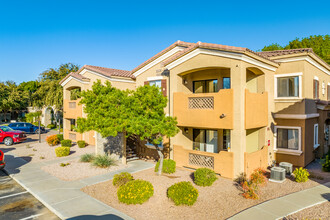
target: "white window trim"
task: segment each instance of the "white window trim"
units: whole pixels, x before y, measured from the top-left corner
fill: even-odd
[[[314,80],[318,80],[317,81],[320,79],[316,76],[314,76]]]
[[[297,72],[297,73],[279,74],[274,75],[274,97],[275,101],[278,100],[298,100],[302,99],[302,77],[303,73],[301,72]],[[290,77],[296,77],[294,76],[298,76],[299,85],[299,89],[298,93],[299,93],[298,97],[277,97],[277,78]]]
[[[318,143],[319,131],[319,125],[318,124],[314,124],[314,128],[313,132],[314,134],[313,139],[314,143],[313,141],[314,149],[315,149],[319,147],[321,145]],[[317,137],[315,141],[315,129],[317,126]]]
[[[301,141],[301,127],[291,126],[275,126],[274,139],[274,152],[279,153],[287,154],[292,155],[300,156],[302,154]],[[285,149],[281,148],[277,148],[277,130],[278,128],[291,129],[297,129],[298,131],[298,150]]]
[[[164,77],[162,76],[154,76],[152,77],[147,77],[147,81],[155,81],[164,79]]]

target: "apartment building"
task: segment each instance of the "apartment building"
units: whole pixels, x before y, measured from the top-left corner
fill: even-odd
[[[168,99],[168,105],[165,110],[166,114],[177,117],[180,132],[174,137],[163,141],[164,151],[166,147],[170,158],[174,159],[178,166],[194,168],[209,167],[224,177],[233,178],[241,172],[249,173],[259,167],[266,167],[272,163],[284,161],[292,163],[296,166],[305,166],[317,156],[323,155],[329,148],[328,136],[330,121],[330,109],[328,100],[330,99],[330,67],[310,49],[301,49],[265,52],[254,52],[246,48],[204,43],[190,43],[178,41],[135,68],[131,71],[126,71],[86,65],[77,72],[71,73],[61,81],[64,91],[64,137],[74,140],[85,140],[100,150],[99,135],[94,132],[80,134],[71,129],[75,125],[77,117],[85,117],[81,105],[78,105],[79,100],[69,100],[73,89],[88,90],[97,79],[110,81],[114,87],[134,89],[139,86],[148,85],[159,86],[163,93]],[[135,149],[140,156],[157,156],[154,149],[143,141],[138,143]]]

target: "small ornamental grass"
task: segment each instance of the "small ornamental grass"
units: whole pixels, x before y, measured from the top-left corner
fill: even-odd
[[[77,142],[79,148],[83,148],[86,147],[86,142],[82,140],[78,141]]]
[[[117,161],[113,158],[109,157],[106,155],[97,155],[92,161],[92,165],[98,167],[102,168],[106,168],[116,164]]]
[[[52,135],[47,137],[46,138],[46,142],[47,142],[49,146],[55,146],[59,144],[60,142],[59,137],[58,139],[57,135]]]
[[[199,186],[211,186],[217,179],[215,172],[213,170],[206,168],[198,168],[194,173],[194,183]]]
[[[308,170],[301,167],[300,168],[296,168],[293,172],[295,179],[296,182],[304,182],[308,181],[308,178],[310,174],[308,173],[310,172],[306,171]]]
[[[130,181],[134,180],[133,176],[130,173],[126,172],[122,172],[122,173],[114,175],[113,184],[114,186],[119,187],[125,184]]]
[[[163,161],[163,165],[162,172],[165,173],[172,174],[170,173],[175,173],[176,169],[176,162],[174,160],[168,159],[164,159]],[[160,163],[160,162],[159,160],[156,164],[155,168],[155,172],[158,172]]]
[[[61,146],[64,147],[72,147],[72,141],[68,139],[63,140],[61,142]]]
[[[184,181],[175,184],[168,188],[167,194],[168,198],[172,199],[172,200],[177,206],[180,205],[186,205],[190,206],[194,204],[196,201],[198,197],[198,190],[195,188],[193,186],[190,182],[186,181]]]
[[[57,157],[61,157],[68,156],[70,153],[70,147],[57,147],[56,149],[55,147],[55,152]]]
[[[80,161],[83,162],[92,162],[94,160],[95,156],[92,154],[84,154],[80,157]]]
[[[142,204],[147,201],[148,201],[150,197],[152,197],[154,193],[154,189],[152,184],[150,182],[143,180],[132,180],[121,186],[119,188],[117,192],[118,200],[123,203],[128,204]]]

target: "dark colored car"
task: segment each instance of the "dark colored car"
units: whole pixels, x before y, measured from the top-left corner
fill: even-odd
[[[0,150],[0,170],[4,169],[5,165],[4,157],[4,153]]]
[[[17,123],[12,123],[8,125],[11,128],[15,130],[23,131],[27,133],[33,133],[38,134],[39,132],[39,127],[34,125],[30,123],[22,122],[15,122]],[[43,127],[41,127],[41,133],[45,132],[45,128]]]
[[[7,146],[9,146],[13,144],[13,143],[17,143],[22,142],[26,140],[26,137],[25,132],[16,130],[14,130],[11,128],[7,126],[0,126],[0,143],[2,142]]]

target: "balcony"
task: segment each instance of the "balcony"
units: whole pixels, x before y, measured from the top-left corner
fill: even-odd
[[[216,93],[209,93],[187,94],[180,92],[174,94],[173,105],[174,112],[174,116],[177,117],[178,122],[178,126],[193,127],[203,128],[218,129],[233,129],[233,89],[224,89]]]
[[[261,93],[263,94],[257,93],[251,93],[247,90],[245,90],[245,129],[249,129],[267,126],[268,124],[268,94],[267,92]]]
[[[79,105],[79,103],[80,99],[76,100],[69,100],[65,99],[64,102],[64,118],[77,119],[78,117],[82,117],[82,105]]]

